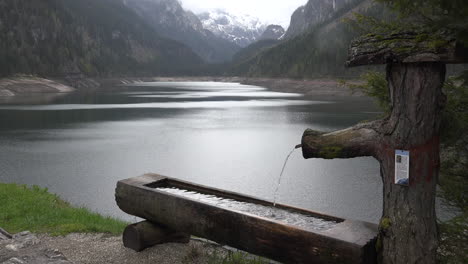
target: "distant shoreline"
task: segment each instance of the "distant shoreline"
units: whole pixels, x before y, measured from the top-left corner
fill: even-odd
[[[363,93],[352,93],[349,88],[340,84],[339,79],[319,79],[301,80],[282,78],[262,78],[240,77],[216,77],[207,76],[203,77],[158,77],[136,78],[117,78],[103,79],[100,81],[103,85],[108,87],[114,85],[121,84],[129,84],[141,82],[147,82],[151,81],[158,82],[186,82],[190,81],[197,82],[228,82],[239,83],[247,85],[254,85],[264,87],[270,90],[278,92],[298,93],[306,95],[335,96],[363,96]],[[350,81],[353,83],[357,83],[357,81]]]
[[[99,78],[76,78],[48,79],[31,76],[19,76],[0,79],[0,102],[18,97],[31,97],[40,94],[47,95],[60,94],[64,94],[76,91],[116,90],[123,86],[140,82],[224,82],[231,82],[264,87],[273,91],[279,92],[298,93],[306,95],[337,96],[363,96],[359,93],[352,93],[350,89],[340,84],[338,80],[334,79],[321,79],[301,80],[281,78],[261,78],[239,77],[218,77],[214,76],[198,77],[127,77]]]

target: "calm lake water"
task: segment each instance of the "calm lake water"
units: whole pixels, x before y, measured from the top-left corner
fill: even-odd
[[[133,219],[119,210],[114,201],[114,189],[118,180],[153,172],[201,184],[272,200],[284,160],[293,147],[300,142],[302,132],[307,128],[328,131],[344,128],[363,120],[375,118],[379,114],[373,103],[366,98],[332,97],[307,97],[297,94],[271,92],[264,88],[230,83],[145,83],[124,87],[118,91],[68,95],[40,104],[0,104],[0,182],[12,182],[45,187],[76,205],[84,206],[101,213],[129,220]],[[342,160],[303,159],[300,150],[293,152],[285,170],[278,193],[278,202],[343,217],[377,222],[381,214],[382,194],[378,163],[372,158],[361,158]]]

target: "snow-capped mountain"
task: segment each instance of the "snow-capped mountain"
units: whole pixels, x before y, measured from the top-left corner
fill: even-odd
[[[232,42],[242,47],[245,47],[258,40],[267,27],[268,26],[257,18],[247,15],[234,15],[222,10],[219,9],[197,14],[202,23],[204,28],[212,32],[216,35]]]
[[[259,39],[263,40],[268,39],[272,39],[276,40],[280,39],[284,36],[285,32],[284,28],[282,26],[278,25],[269,25],[265,30]]]

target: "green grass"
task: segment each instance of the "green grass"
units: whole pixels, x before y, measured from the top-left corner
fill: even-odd
[[[28,187],[24,185],[10,184],[0,184],[0,226],[10,232],[15,233],[26,230],[37,233],[48,233],[52,235],[64,235],[75,232],[84,233],[108,233],[117,235],[122,233],[127,223],[107,217],[104,217],[85,208],[75,208],[66,202],[60,199],[57,195],[49,193],[47,189],[43,189],[36,186]]]
[[[16,233],[22,231],[28,230],[35,233],[47,233],[51,235],[65,235],[71,233],[108,233],[116,235],[121,234],[128,223],[107,217],[104,217],[85,208],[75,208],[55,195],[50,193],[46,190],[37,186],[27,187],[26,185],[8,184],[4,184],[0,183],[0,226],[11,233]],[[254,257],[245,253],[237,252],[229,252],[227,255],[214,253],[206,257],[209,264],[265,264],[269,262],[259,257]],[[200,249],[194,247],[189,250],[185,259],[186,263],[191,263],[195,260],[202,257],[203,253]]]

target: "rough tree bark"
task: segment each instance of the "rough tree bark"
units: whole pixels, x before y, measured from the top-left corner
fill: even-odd
[[[323,133],[306,129],[302,139],[302,150],[305,158],[349,158],[363,156],[373,156],[380,162],[383,185],[383,213],[379,228],[379,238],[376,246],[379,256],[379,262],[387,264],[392,263],[421,263],[428,264],[435,263],[438,240],[435,210],[435,191],[439,168],[439,134],[442,110],[445,103],[445,97],[441,91],[445,77],[445,64],[438,62],[422,62],[420,63],[392,63],[387,65],[387,77],[391,99],[391,114],[385,119],[358,125],[354,127],[330,133]],[[409,186],[394,185],[395,149],[410,150],[410,173]]]

